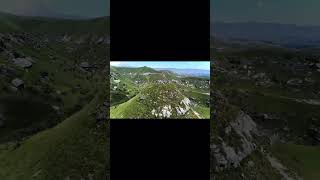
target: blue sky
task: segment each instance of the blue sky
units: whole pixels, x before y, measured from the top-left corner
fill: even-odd
[[[153,68],[167,68],[186,69],[195,69],[210,70],[210,61],[112,61],[109,63],[113,66],[135,67],[140,67],[147,66]]]

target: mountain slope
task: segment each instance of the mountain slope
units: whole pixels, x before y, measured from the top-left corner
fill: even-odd
[[[34,17],[23,17],[5,14],[0,14],[0,159],[0,179],[26,179],[108,179],[109,163],[108,150],[109,146],[108,131],[108,115],[107,106],[108,102],[102,102],[107,99],[106,86],[106,59],[109,58],[107,49],[108,29],[108,17],[88,20],[71,20]]]
[[[201,118],[196,112],[191,110],[190,100],[183,95],[177,88],[174,84],[151,84],[143,89],[140,93],[133,98],[126,102],[111,109],[111,118],[165,118]]]
[[[209,80],[203,79],[201,78],[187,77],[180,78],[171,72],[165,71],[157,71],[151,68],[144,67],[142,68],[119,68],[111,67],[111,77],[110,81],[111,87],[111,101],[110,118],[176,118],[180,119],[189,118],[210,118],[209,111]]]
[[[78,179],[85,178],[94,175],[93,179],[101,179],[105,177],[106,167],[108,163],[108,140],[106,132],[106,124],[96,124],[95,120],[90,114],[94,113],[96,106],[102,104],[104,95],[100,92],[88,105],[81,110],[65,120],[54,128],[43,131],[31,137],[21,144],[16,149],[9,144],[2,144],[1,147],[8,150],[0,153],[0,179],[20,179],[24,180],[33,179],[66,179],[64,178]]]

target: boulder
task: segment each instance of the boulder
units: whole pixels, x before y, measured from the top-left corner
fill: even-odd
[[[296,78],[292,79],[291,79],[287,81],[287,84],[289,85],[298,86],[296,85],[301,85],[303,82],[303,80]]]
[[[145,95],[141,95],[139,98],[139,100],[145,100],[146,99]]]
[[[167,105],[169,106],[165,105],[162,109],[162,116],[165,118],[170,118],[171,114],[172,116],[171,110],[172,112],[171,105]]]
[[[85,68],[89,68],[90,66],[88,62],[81,62],[80,65],[80,67]]]
[[[25,58],[17,58],[13,59],[13,63],[17,66],[24,68],[31,68],[33,64],[32,62],[34,61],[29,57]]]
[[[103,104],[103,106],[109,107],[107,106],[109,106],[109,102],[107,101],[106,100]]]
[[[60,111],[60,107],[53,105],[52,104],[52,109],[54,109],[56,111]]]
[[[18,78],[13,79],[11,82],[12,84],[15,88],[19,88],[24,86],[24,81]]]

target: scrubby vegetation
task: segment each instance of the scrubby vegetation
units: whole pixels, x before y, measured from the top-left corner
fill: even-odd
[[[5,14],[0,14],[0,126],[0,179],[104,179],[108,177],[109,165],[108,149],[109,149],[107,111],[108,102],[106,81],[108,72],[107,65],[109,43],[108,26],[109,22],[108,17],[88,20],[65,20],[42,18],[28,18]]]
[[[110,81],[111,87],[111,105],[110,114],[111,118],[175,118],[179,119],[190,118],[210,118],[209,97],[210,97],[209,88],[210,81],[208,78],[194,77],[181,77],[174,73],[169,71],[158,71],[148,67],[135,68],[119,67],[115,67],[111,66],[111,77]]]
[[[212,156],[211,175],[212,179],[229,179],[233,177],[237,179],[319,179],[319,150],[320,94],[320,58],[316,51],[308,50],[298,50],[275,47],[261,47],[255,48],[251,47],[246,49],[243,44],[242,49],[232,48],[222,50],[212,49],[213,62],[212,66],[214,73],[213,77],[212,100],[213,106],[216,110],[213,115],[211,149]],[[226,42],[223,47],[229,47]],[[238,122],[242,127],[236,126]]]

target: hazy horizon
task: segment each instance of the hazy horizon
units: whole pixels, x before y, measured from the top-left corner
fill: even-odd
[[[203,70],[210,71],[210,61],[184,61],[186,62],[180,61],[110,61],[110,65],[112,66],[121,67],[129,67],[133,68],[144,67],[144,66],[156,69],[186,69],[199,70]]]
[[[211,22],[220,22],[218,21],[227,22],[251,22],[266,23],[289,24],[299,25],[316,26],[320,26],[320,21],[317,20],[320,16],[320,12],[317,7],[320,7],[320,1],[314,0],[307,0],[303,1],[297,0],[284,0],[280,1],[274,0],[244,0],[240,1],[236,0],[210,0],[210,10]]]
[[[0,3],[0,12],[7,13],[20,16],[37,16],[41,17],[70,18],[93,18],[100,17],[109,16],[110,8],[110,4],[109,0],[93,0],[89,1],[85,0],[70,0],[66,1],[62,0],[30,0],[27,2],[24,0],[2,0]]]

